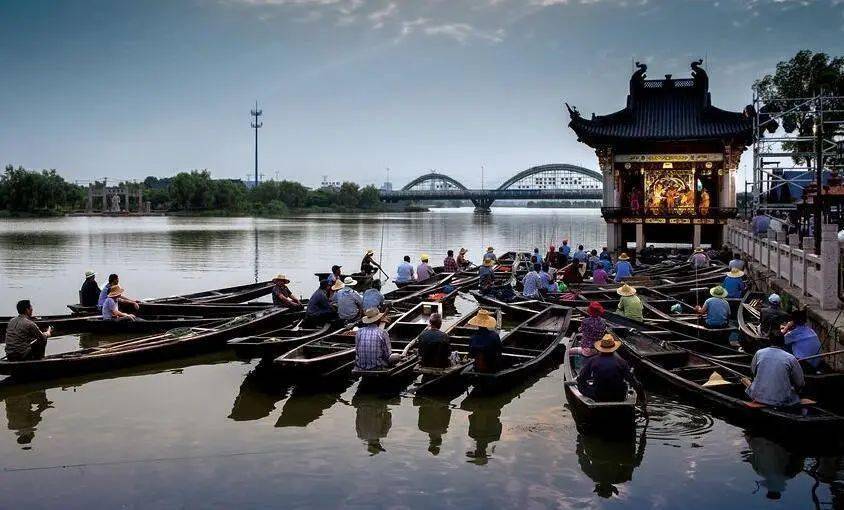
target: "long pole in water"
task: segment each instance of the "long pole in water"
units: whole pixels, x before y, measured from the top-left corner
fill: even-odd
[[[379,257],[379,263],[383,265],[383,246],[384,234],[385,224],[382,217],[381,240],[380,239]],[[382,270],[381,268],[381,272],[385,274],[383,275],[388,278],[390,277]]]

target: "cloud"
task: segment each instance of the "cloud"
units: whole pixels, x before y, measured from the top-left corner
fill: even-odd
[[[504,38],[504,33],[503,29],[499,29],[494,32],[490,33],[482,31],[467,23],[443,23],[445,24],[426,26],[424,29],[424,34],[432,36],[444,36],[452,39],[464,45],[469,39],[479,39],[494,43],[502,42]]]
[[[371,12],[368,17],[373,23],[373,28],[379,29],[384,27],[386,19],[393,17],[399,8],[395,2],[390,2],[382,9]]]

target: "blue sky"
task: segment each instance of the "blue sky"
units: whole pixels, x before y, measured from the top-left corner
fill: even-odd
[[[0,64],[4,70],[0,98],[0,161],[33,168],[55,168],[71,179],[132,179],[206,167],[217,177],[244,177],[252,168],[253,135],[249,128],[251,106],[257,99],[264,113],[259,152],[263,173],[315,185],[323,175],[365,183],[382,183],[388,166],[398,186],[431,168],[450,174],[471,187],[480,185],[480,167],[484,164],[487,185],[498,183],[518,171],[540,163],[565,162],[596,168],[595,156],[569,131],[563,101],[577,105],[583,114],[611,112],[624,105],[632,59],[648,62],[650,77],[688,75],[690,60],[706,56],[714,102],[720,107],[738,110],[750,101],[752,81],[801,48],[844,54],[844,0],[355,0],[25,1],[1,0],[0,5]]]

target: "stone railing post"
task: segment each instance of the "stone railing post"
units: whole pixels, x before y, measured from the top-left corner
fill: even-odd
[[[840,249],[837,237],[837,227],[833,224],[823,224],[821,232],[821,251],[820,255],[821,265],[821,294],[818,298],[822,310],[832,310],[837,309],[839,305],[838,292],[838,286],[841,268]]]
[[[814,254],[815,246],[815,238],[812,236],[806,236],[803,240],[803,249],[806,254]]]
[[[793,271],[794,267],[794,250],[799,249],[799,234],[788,234],[789,243],[788,250],[787,276],[787,280],[789,285],[793,285],[794,279],[794,275]]]

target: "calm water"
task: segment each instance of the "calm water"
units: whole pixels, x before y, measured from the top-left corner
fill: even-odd
[[[0,434],[0,508],[266,508],[616,508],[841,508],[841,458],[791,451],[762,437],[757,437],[667,395],[649,392],[649,421],[641,420],[635,442],[609,443],[577,433],[565,404],[560,370],[552,370],[502,395],[486,397],[463,393],[444,398],[378,397],[358,393],[356,384],[317,391],[279,385],[254,375],[254,366],[224,353],[93,377],[22,386],[0,386],[0,401],[7,421]],[[85,269],[119,273],[128,292],[142,298],[237,284],[286,271],[298,291],[307,296],[314,288],[313,272],[339,262],[355,268],[364,249],[381,250],[382,225],[385,268],[392,269],[404,254],[430,253],[436,263],[447,248],[467,247],[476,260],[487,243],[502,250],[558,242],[563,237],[592,246],[605,241],[598,211],[498,210],[490,217],[477,217],[468,210],[447,210],[415,215],[355,216],[315,216],[282,220],[145,218],[141,219],[67,219],[0,222],[1,308],[11,315],[15,300],[30,296],[41,313],[64,313],[64,305],[74,300]],[[50,341],[51,352],[71,349],[100,339],[65,337]],[[779,502],[766,498],[770,491],[781,494]]]

